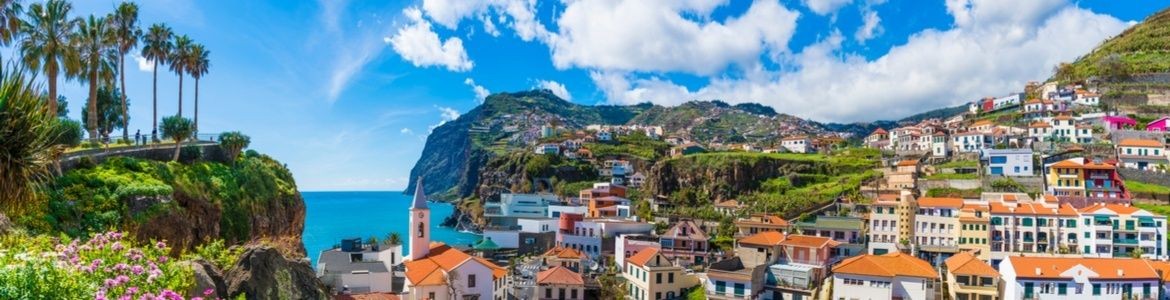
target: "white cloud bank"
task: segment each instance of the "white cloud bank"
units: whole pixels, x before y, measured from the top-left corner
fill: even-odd
[[[815,13],[819,15],[826,15],[834,13],[841,8],[853,2],[853,0],[803,0],[805,6]]]
[[[490,95],[490,91],[484,87],[475,83],[475,81],[471,78],[466,78],[464,82],[467,85],[472,88],[475,94],[477,102],[483,102],[486,97]]]
[[[838,53],[842,39],[839,33],[807,47],[792,57],[793,70],[746,70],[742,77],[714,77],[708,85],[695,90],[653,77],[643,78],[596,70],[591,77],[612,103],[633,103],[647,101],[664,104],[674,104],[691,99],[724,99],[730,102],[758,102],[772,106],[778,110],[821,120],[850,121],[896,118],[927,108],[947,106],[987,96],[1019,91],[1026,81],[1046,78],[1057,63],[1074,59],[1090,50],[1102,40],[1118,33],[1130,25],[1110,16],[1091,12],[1064,1],[951,1],[947,3],[948,10],[955,20],[953,28],[946,30],[926,30],[912,35],[905,44],[894,47],[886,54],[871,61],[859,56]]]

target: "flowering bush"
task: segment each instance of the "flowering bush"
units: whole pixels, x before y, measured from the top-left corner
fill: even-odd
[[[76,239],[66,242],[42,236],[35,237],[12,235],[0,237],[0,299],[186,299],[180,294],[193,288],[193,271],[185,264],[169,258],[167,245],[162,241],[139,246],[119,232],[96,233],[84,243]],[[210,295],[213,291],[208,290],[192,299]]]

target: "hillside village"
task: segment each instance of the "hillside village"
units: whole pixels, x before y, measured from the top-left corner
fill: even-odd
[[[1101,102],[1101,93],[1092,83],[1029,83],[1018,93],[972,101],[962,113],[876,129],[866,137],[809,128],[806,124],[791,124],[754,139],[695,139],[692,126],[577,124],[548,115],[507,116],[496,123],[471,128],[483,135],[499,127],[511,134],[496,151],[507,153],[525,176],[490,178],[487,164],[479,194],[461,203],[463,209],[476,212],[468,227],[481,231],[483,238],[477,245],[437,245],[411,231],[411,245],[430,245],[429,252],[441,251],[443,259],[415,246],[405,264],[401,247],[389,248],[382,277],[353,277],[325,282],[354,291],[404,293],[411,299],[442,299],[480,289],[479,297],[498,299],[858,299],[861,294],[880,299],[1017,299],[1103,297],[1110,299],[1163,299],[1170,286],[1165,210],[1170,182],[1166,115],[1122,112]],[[474,261],[483,269],[451,271],[464,267],[442,262],[427,264],[417,261],[439,259]],[[419,180],[414,210],[425,211],[424,178]],[[431,280],[428,274],[470,274],[464,281]],[[776,174],[757,174],[760,166],[785,169]],[[412,213],[411,224],[430,222]],[[694,172],[714,176],[694,181]],[[335,267],[319,266],[325,277]],[[491,288],[477,289],[476,277]]]

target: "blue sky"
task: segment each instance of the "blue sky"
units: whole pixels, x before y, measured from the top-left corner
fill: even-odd
[[[581,104],[653,102],[669,106],[693,99],[720,99],[730,102],[760,102],[786,113],[822,121],[863,121],[898,118],[919,111],[1019,90],[1025,81],[1046,79],[1055,63],[1072,59],[1152,13],[1170,5],[1170,0],[1094,1],[1037,0],[1019,1],[950,0],[944,1],[825,0],[776,1],[662,0],[575,0],[569,1],[489,0],[398,1],[158,0],[140,2],[143,27],[162,21],[211,50],[211,71],[201,82],[200,124],[203,132],[239,130],[252,136],[253,147],[288,163],[303,190],[401,190],[431,128],[475,107],[486,93],[546,88]],[[132,128],[149,132],[151,80],[150,65],[131,60],[127,78]],[[178,81],[173,73],[160,71],[160,116],[175,113]],[[76,118],[87,90],[71,81],[61,91],[70,101],[71,116]],[[75,1],[75,14],[108,13],[118,1]],[[192,84],[188,77],[184,87],[185,115],[191,116]]]

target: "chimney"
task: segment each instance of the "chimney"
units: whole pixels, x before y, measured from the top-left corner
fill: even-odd
[[[1042,275],[1042,271],[1041,268],[1037,267],[1036,269],[1035,267],[1035,275],[1040,276],[1038,275]]]
[[[1118,269],[1117,272],[1118,277],[1123,277],[1124,275],[1124,270],[1122,269]]]

